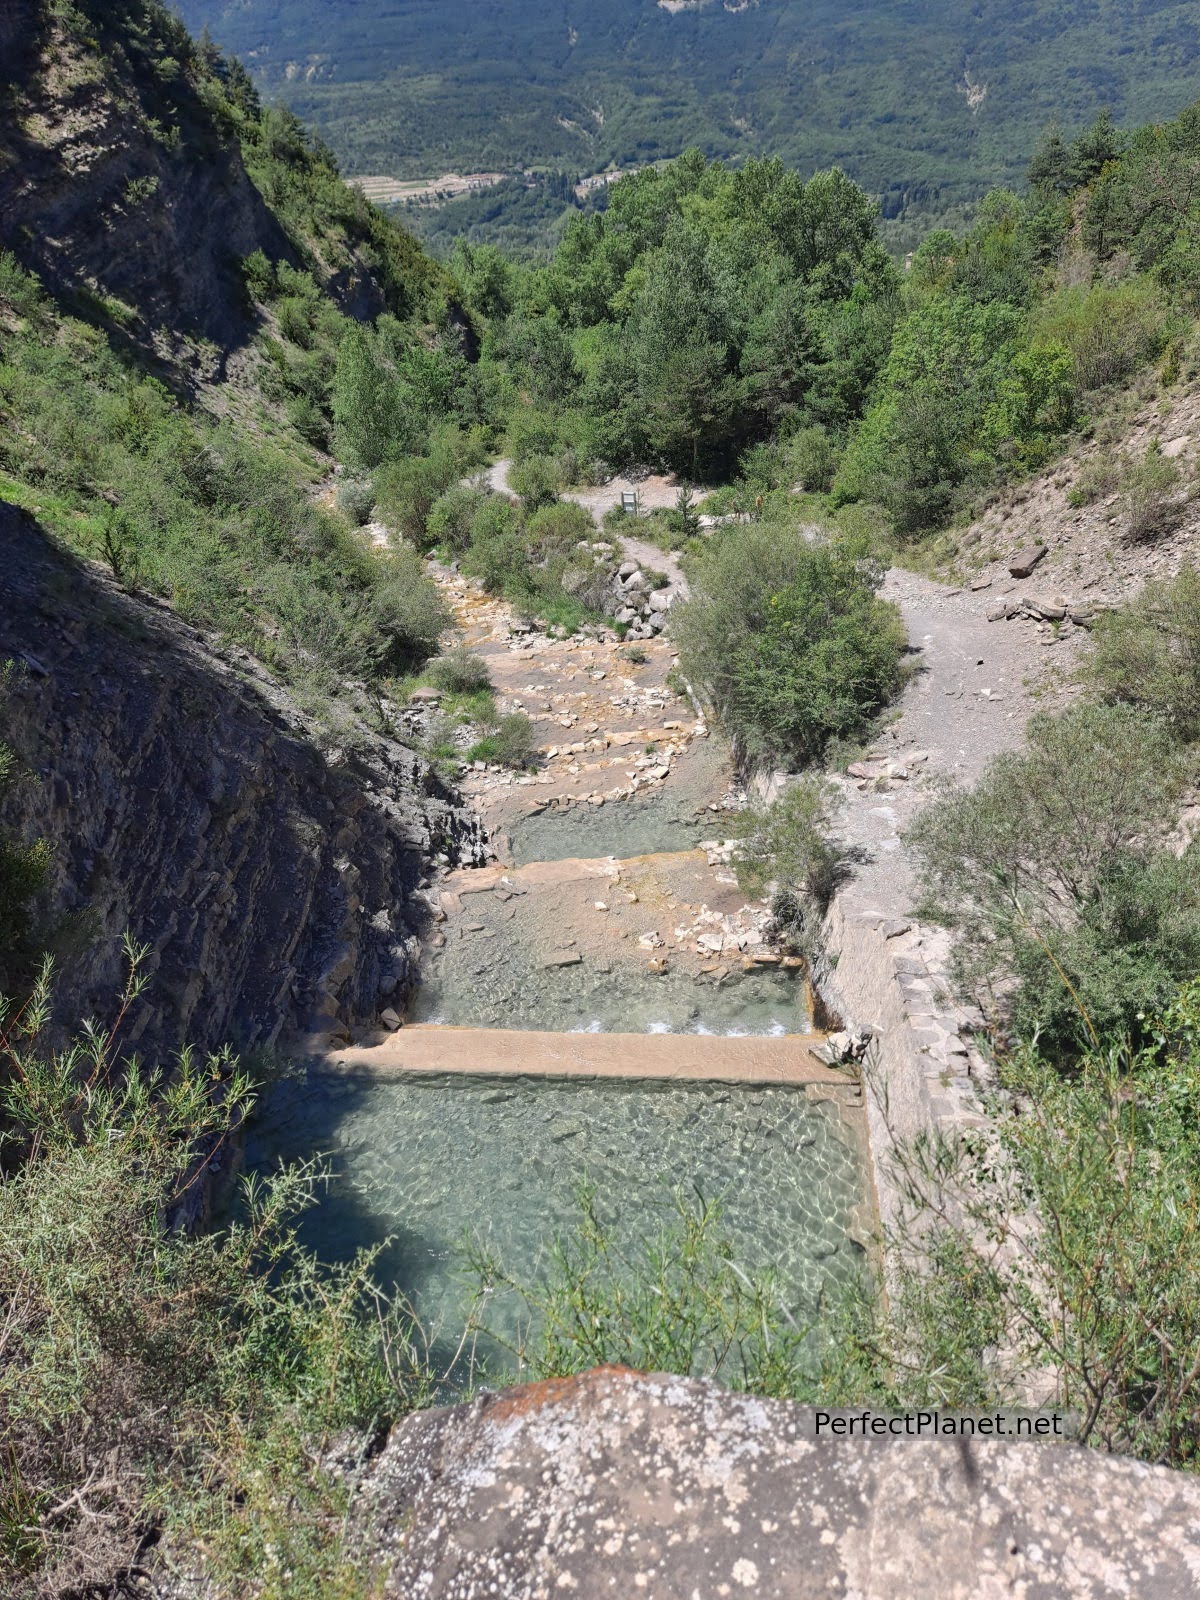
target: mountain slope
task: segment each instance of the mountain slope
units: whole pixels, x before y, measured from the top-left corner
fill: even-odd
[[[480,6],[468,0],[236,0],[184,0],[183,15],[245,58],[261,84],[318,124],[353,170],[416,174],[545,163],[590,170],[673,155],[693,143],[716,155],[776,153],[803,169],[838,163],[884,199],[885,216],[912,205],[946,207],[1016,175],[1045,122],[1083,123],[1106,107],[1120,119],[1142,121],[1175,111],[1200,90],[1200,32],[1192,9],[1173,0],[1001,0],[998,5],[962,7],[953,0],[756,0],[749,4],[655,4],[655,0],[564,0],[549,9],[511,0]]]

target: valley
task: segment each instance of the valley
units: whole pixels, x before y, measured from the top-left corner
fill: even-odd
[[[882,201],[883,216],[916,224],[895,232],[896,247],[912,248],[931,219],[959,220],[990,186],[1016,182],[1039,135],[1053,122],[1072,134],[1104,110],[1131,124],[1174,114],[1200,91],[1196,30],[1188,8],[1167,0],[1134,10],[1107,1],[1093,8],[1014,3],[985,15],[942,0],[797,6],[781,0],[667,9],[648,0],[608,0],[545,18],[519,0],[508,0],[484,13],[461,0],[442,7],[432,28],[421,1],[328,6],[305,0],[186,0],[182,15],[246,61],[267,97],[282,97],[328,138],[349,173],[392,172],[403,178],[438,170],[549,168],[579,177],[680,155],[691,146],[724,160],[776,154],[805,175],[836,163]],[[465,207],[457,225],[464,234],[480,219]]]
[[[1192,22],[1178,6],[845,7],[616,1],[548,18],[525,8],[193,0],[201,36],[156,0],[8,0],[0,15],[0,783],[0,1588],[15,1600],[540,1600],[552,1594],[935,1600],[993,1594],[1183,1600],[1200,1559],[1200,119]],[[428,246],[378,206],[408,197]]]

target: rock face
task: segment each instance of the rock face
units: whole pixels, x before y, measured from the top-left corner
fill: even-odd
[[[247,173],[237,144],[184,75],[165,90],[120,7],[91,7],[87,24],[66,23],[45,0],[0,0],[0,58],[16,86],[0,105],[0,145],[10,156],[0,164],[0,240],[57,295],[81,297],[86,306],[106,297],[124,304],[123,338],[165,360],[183,388],[224,378],[227,359],[244,343],[254,326],[238,263],[255,251],[298,264],[297,251]],[[349,267],[328,277],[326,291],[350,316],[373,316],[385,308],[383,295],[364,262],[352,252]]]
[[[264,1046],[291,1029],[314,1032],[374,1019],[411,981],[418,925],[429,909],[419,892],[432,856],[473,860],[483,851],[478,822],[452,800],[426,766],[406,748],[380,738],[355,755],[322,755],[295,704],[245,655],[233,667],[164,606],[131,598],[55,546],[30,518],[0,503],[0,657],[25,665],[5,694],[0,731],[21,757],[28,774],[5,801],[4,824],[54,844],[49,913],[69,930],[72,955],[60,963],[57,1006],[64,1019],[109,1019],[121,968],[122,933],[151,945],[152,984],[122,1033],[124,1042],[153,1057],[180,1044]]]
[[[1065,1597],[1185,1600],[1200,1590],[1200,1481],[1067,1445],[890,1438],[814,1440],[811,1410],[727,1393],[712,1384],[605,1368],[574,1379],[521,1387],[459,1407],[414,1415],[394,1431],[357,1498],[363,1564],[378,1563],[388,1600],[557,1600],[561,1597],[667,1600],[804,1600],[843,1595],[848,1600],[1059,1600]]]

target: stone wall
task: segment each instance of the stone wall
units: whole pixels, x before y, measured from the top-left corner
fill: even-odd
[[[109,1019],[122,968],[120,941],[125,931],[151,947],[149,990],[125,1029],[125,1043],[154,1056],[180,1045],[261,1047],[289,1032],[327,1032],[370,1021],[412,982],[425,884],[434,861],[482,858],[479,825],[414,753],[393,741],[363,737],[354,754],[318,749],[313,723],[245,652],[218,652],[165,606],[124,594],[92,568],[58,549],[28,516],[0,504],[0,656],[21,668],[0,706],[0,734],[20,755],[26,775],[4,802],[3,825],[53,843],[52,881],[44,910],[59,932],[58,1011],[64,1020]]]
[[[903,1202],[893,1156],[897,1145],[931,1133],[953,1138],[957,1132],[982,1123],[977,1092],[988,1079],[988,1064],[975,1044],[971,1025],[983,1019],[956,1001],[945,968],[950,946],[945,934],[864,906],[852,891],[842,891],[832,904],[822,927],[822,952],[813,967],[812,982],[821,1008],[848,1033],[871,1036],[862,1065],[869,1165],[879,1220],[886,1233],[898,1220]]]

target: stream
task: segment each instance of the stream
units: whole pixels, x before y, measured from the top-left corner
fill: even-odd
[[[523,1283],[539,1278],[554,1242],[579,1220],[581,1186],[591,1186],[599,1214],[626,1251],[671,1215],[676,1190],[720,1202],[721,1227],[745,1273],[771,1272],[788,1312],[802,1326],[865,1276],[869,1221],[858,1090],[851,1084],[743,1082],[739,1041],[806,1034],[810,1026],[800,964],[770,947],[767,911],[738,890],[725,837],[737,800],[723,747],[665,683],[673,660],[667,640],[654,639],[631,661],[612,637],[555,640],[517,628],[509,610],[454,574],[440,576],[466,643],[486,657],[501,706],[531,715],[543,755],[534,774],[472,770],[464,783],[500,858],[491,866],[447,873],[417,988],[399,1034],[379,1035],[378,1054],[401,1049],[408,1031],[448,1025],[444,1071],[341,1071],[322,1062],[300,1064],[270,1088],[249,1130],[246,1158],[251,1171],[320,1153],[331,1172],[320,1202],[302,1220],[301,1239],[327,1259],[346,1259],[362,1246],[380,1246],[379,1277],[411,1303],[443,1368],[456,1351],[477,1285],[467,1265],[471,1255],[495,1257]],[[617,1035],[640,1076],[502,1076],[489,1070],[489,1039],[508,1029]],[[471,1344],[450,1385],[502,1380],[521,1370],[515,1351],[531,1330],[518,1296],[493,1293],[483,1318],[489,1332]],[[716,1035],[727,1042],[730,1082],[658,1077],[652,1039],[660,1033]]]

